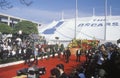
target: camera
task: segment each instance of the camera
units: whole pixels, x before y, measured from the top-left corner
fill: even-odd
[[[26,75],[27,77],[28,78],[39,78],[40,76],[45,74],[46,73],[46,69],[47,68],[43,67],[31,66],[33,67],[25,68],[18,70],[16,74],[18,75],[16,76]]]

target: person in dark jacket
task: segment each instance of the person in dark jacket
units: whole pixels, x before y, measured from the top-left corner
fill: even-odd
[[[76,62],[80,62],[81,50],[81,48],[79,48],[76,52]]]
[[[60,77],[58,78],[68,78],[67,74],[64,72],[64,65],[62,64],[57,64],[56,66],[57,68],[60,72]]]
[[[60,71],[56,68],[54,68],[50,70],[50,77],[48,78],[59,78],[60,76]]]
[[[25,58],[24,56],[25,62],[24,64],[30,64],[31,62],[30,63],[30,58],[32,54],[32,50],[29,46],[26,51]]]
[[[70,60],[71,53],[69,49],[69,47],[67,47],[67,49],[65,51],[65,57],[66,63],[69,63],[69,58]]]

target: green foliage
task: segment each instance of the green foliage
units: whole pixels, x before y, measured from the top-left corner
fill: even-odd
[[[2,23],[0,23],[0,32],[4,34],[7,34],[12,33],[12,28],[6,24]]]
[[[18,33],[20,29],[21,31],[22,29],[22,33],[25,34],[29,34],[33,33],[38,34],[37,24],[33,23],[29,21],[23,21],[21,22],[20,22],[16,24],[14,29],[14,33]]]
[[[2,60],[4,59],[0,59],[0,64],[2,64],[9,63],[17,61],[18,60],[14,57],[12,58]]]
[[[81,43],[81,40],[77,39],[73,39],[72,42],[67,46],[71,48],[80,47]]]

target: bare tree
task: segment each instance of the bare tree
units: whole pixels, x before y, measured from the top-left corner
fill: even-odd
[[[11,8],[13,7],[10,2],[9,2],[5,0],[0,0],[0,6],[2,9],[6,9]]]
[[[0,8],[3,9],[9,9],[13,7],[12,2],[11,0],[11,2],[7,0],[0,0]],[[23,5],[29,6],[34,2],[31,0],[19,0],[19,2]]]
[[[21,4],[28,6],[32,4],[33,2],[34,1],[23,0],[19,0]]]

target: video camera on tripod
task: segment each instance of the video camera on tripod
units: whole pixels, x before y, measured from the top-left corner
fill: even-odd
[[[18,75],[16,76],[26,75],[27,77],[28,78],[40,78],[40,76],[45,74],[46,72],[46,71],[45,67],[43,67],[31,66],[33,67],[25,68],[18,70],[16,74]]]

